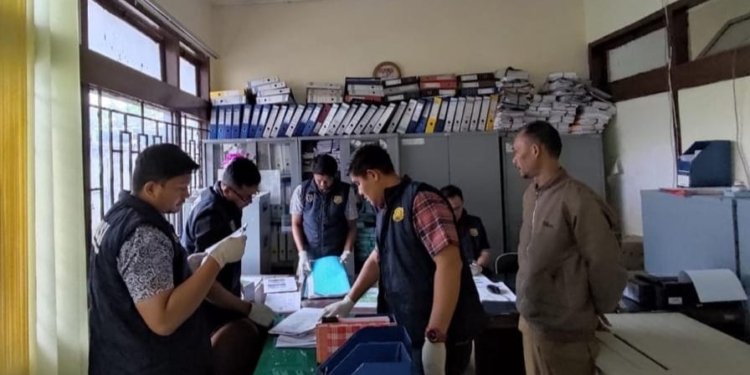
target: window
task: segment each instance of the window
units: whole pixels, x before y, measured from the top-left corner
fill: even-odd
[[[162,70],[161,45],[147,35],[125,21],[109,12],[92,0],[88,0],[88,48],[92,50],[157,79],[162,80]]]
[[[188,60],[183,57],[180,57],[179,64],[179,85],[180,89],[186,92],[198,96],[197,81],[198,79],[196,66]]]
[[[90,173],[90,182],[87,188],[87,198],[90,202],[90,226],[95,229],[109,208],[117,201],[118,195],[122,190],[131,190],[131,177],[138,152],[151,145],[165,142],[177,144],[200,164],[202,157],[200,142],[207,135],[201,119],[186,114],[178,115],[166,109],[99,89],[91,87],[88,91],[89,101],[88,147],[89,155],[88,166]],[[202,187],[202,169],[195,172],[192,179],[191,188],[196,189]],[[182,214],[173,214],[168,217],[179,233],[182,227]]]

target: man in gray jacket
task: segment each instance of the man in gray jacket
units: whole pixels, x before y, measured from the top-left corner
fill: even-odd
[[[524,354],[527,374],[594,374],[596,357],[598,350],[594,334],[600,315],[614,311],[622,294],[626,280],[626,272],[620,261],[620,250],[615,217],[605,202],[584,184],[568,176],[558,161],[562,147],[559,133],[548,122],[539,121],[526,125],[515,139],[513,163],[523,177],[534,180],[523,195],[523,222],[520,233],[519,252],[519,269],[517,277],[517,306],[521,316],[519,327],[523,335]]]

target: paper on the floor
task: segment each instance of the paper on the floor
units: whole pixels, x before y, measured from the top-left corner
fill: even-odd
[[[316,348],[316,337],[314,331],[308,335],[300,336],[291,336],[281,335],[277,338],[276,345],[277,348]]]
[[[484,302],[487,301],[510,302],[515,302],[516,298],[515,294],[502,282],[493,282],[483,275],[474,276],[474,281],[479,295],[480,301]]]
[[[295,292],[277,293],[266,294],[265,305],[272,309],[275,313],[292,313],[297,311],[300,309],[301,301],[301,293],[298,291]]]
[[[269,331],[269,333],[273,334],[297,336],[302,336],[314,330],[316,325],[323,315],[323,308],[302,308],[287,317]]]
[[[264,276],[263,281],[264,293],[268,294],[269,293],[292,292],[297,290],[297,285],[294,276]]]

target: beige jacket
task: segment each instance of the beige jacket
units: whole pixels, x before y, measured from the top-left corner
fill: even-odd
[[[615,217],[605,202],[584,184],[571,178],[561,169],[559,175],[544,186],[530,185],[523,196],[523,221],[520,234],[519,251],[519,269],[517,277],[517,308],[527,324],[520,328],[525,331],[540,335],[549,340],[572,341],[591,339],[598,322],[597,314],[613,312],[620,298],[626,282],[626,272],[620,261],[620,248]]]

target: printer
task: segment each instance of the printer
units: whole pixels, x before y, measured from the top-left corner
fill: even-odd
[[[621,308],[630,312],[657,311],[670,311],[682,313],[709,326],[740,339],[747,339],[746,326],[747,311],[745,307],[745,301],[747,297],[739,286],[742,295],[736,294],[732,296],[716,298],[702,297],[698,292],[702,287],[698,285],[686,274],[681,273],[680,276],[657,276],[644,273],[633,273],[630,277],[626,285],[621,303]],[[724,270],[730,273],[736,279],[735,274],[728,270]],[[698,283],[703,283],[706,279],[701,279]],[[706,271],[690,271],[705,273]]]

